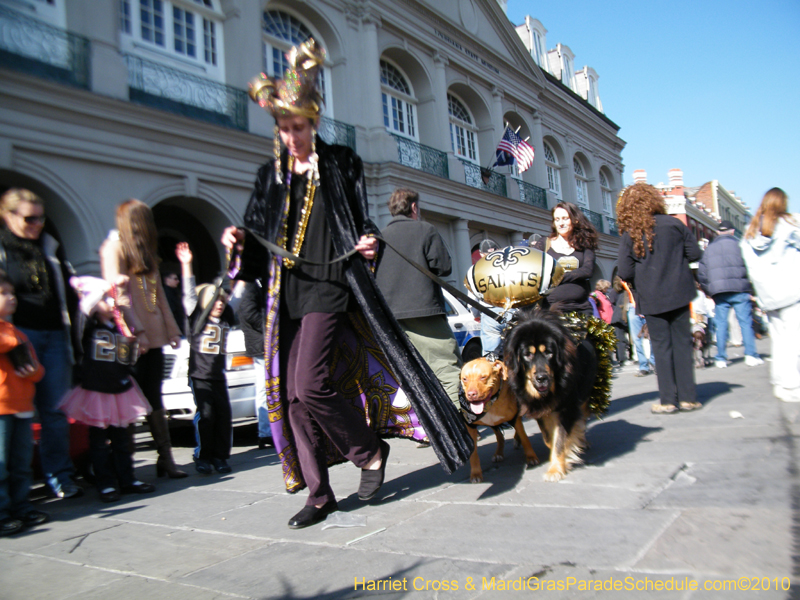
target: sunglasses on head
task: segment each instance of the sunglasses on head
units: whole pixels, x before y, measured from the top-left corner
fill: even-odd
[[[22,216],[15,212],[14,214],[21,217],[25,222],[27,224],[44,224],[46,219],[45,215],[34,215]]]

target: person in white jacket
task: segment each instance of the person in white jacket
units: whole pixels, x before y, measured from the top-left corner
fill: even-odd
[[[796,275],[800,270],[800,219],[787,212],[788,198],[784,191],[776,187],[766,193],[747,230],[741,244],[743,257],[758,298],[769,319],[769,331],[772,342],[772,362],[771,375],[774,396],[786,402],[800,402],[800,372],[797,367],[800,356],[800,279]]]

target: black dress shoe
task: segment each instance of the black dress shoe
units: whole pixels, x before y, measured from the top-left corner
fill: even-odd
[[[380,440],[381,456],[381,465],[379,469],[375,470],[366,470],[362,469],[361,478],[358,494],[359,500],[366,501],[372,499],[378,492],[384,481],[385,471],[389,455],[390,447],[387,442]]]
[[[258,449],[264,449],[274,447],[273,437],[258,437]]]
[[[287,523],[290,529],[299,529],[314,525],[325,520],[328,515],[338,510],[338,503],[334,500],[326,503],[321,507],[318,508],[313,505],[306,506]]]
[[[136,493],[139,494],[150,493],[155,491],[155,486],[151,484],[144,482],[136,481],[129,485],[122,486],[121,491],[124,494]]]
[[[105,488],[99,492],[99,499],[103,502],[109,503],[119,501],[121,497],[119,492],[114,488]]]

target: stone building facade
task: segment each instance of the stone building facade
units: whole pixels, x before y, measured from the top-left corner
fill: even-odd
[[[386,202],[395,186],[412,186],[421,193],[423,217],[438,227],[454,258],[453,282],[459,282],[470,265],[472,250],[488,235],[503,245],[549,229],[550,209],[560,198],[580,205],[602,233],[596,276],[610,277],[617,250],[613,202],[622,187],[621,141],[617,125],[602,112],[594,69],[583,67],[567,77],[551,68],[546,46],[531,47],[526,25],[514,26],[497,0],[0,0],[0,189],[24,185],[45,198],[49,227],[61,240],[79,273],[99,272],[97,249],[113,224],[115,205],[129,197],[139,198],[155,209],[163,259],[170,261],[175,242],[187,240],[195,251],[198,280],[208,280],[220,270],[224,259],[218,239],[225,226],[240,222],[258,167],[272,157],[273,119],[245,96],[246,83],[259,72],[282,74],[286,49],[312,35],[328,50],[322,79],[327,111],[319,132],[326,140],[352,145],[365,161],[371,214],[380,227],[389,220]],[[506,167],[486,172],[508,122],[537,152],[533,167],[519,177]],[[575,59],[568,46],[557,45],[557,56]]]

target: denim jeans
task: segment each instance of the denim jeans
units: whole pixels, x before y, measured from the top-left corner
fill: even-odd
[[[649,359],[649,366],[648,363],[648,358],[645,353],[643,339],[639,335],[645,323],[645,318],[637,314],[634,306],[629,306],[628,313],[628,319],[630,334],[633,341],[637,356],[639,369],[641,371],[650,371],[650,364],[655,370],[655,363],[652,351]]]
[[[491,352],[500,352],[502,343],[501,334],[506,324],[501,323],[485,314],[481,314],[481,335],[480,333],[483,354],[485,355]],[[503,308],[490,308],[490,310],[496,314],[502,314]]]
[[[42,380],[36,384],[35,406],[41,426],[40,451],[42,469],[51,487],[57,482],[68,483],[74,471],[69,452],[69,423],[63,412],[58,409],[58,405],[71,386],[71,362],[69,354],[69,339],[65,330],[43,331],[20,328],[32,343],[38,359],[45,369],[45,374]]]
[[[28,497],[33,475],[31,466],[33,450],[32,418],[17,418],[14,414],[0,415],[0,519],[12,517],[19,518],[32,509]]]
[[[267,399],[265,375],[265,360],[263,356],[258,356],[253,358],[254,369],[255,373],[255,409],[258,422],[258,437],[263,438],[265,437],[270,438],[272,437],[269,420],[267,404]]]
[[[717,348],[717,354],[715,360],[722,361],[727,361],[728,321],[729,311],[732,307],[742,331],[742,338],[745,350],[745,355],[749,356],[758,357],[755,342],[755,337],[752,322],[752,306],[749,293],[727,293],[717,294],[712,298],[715,302],[715,317]]]

